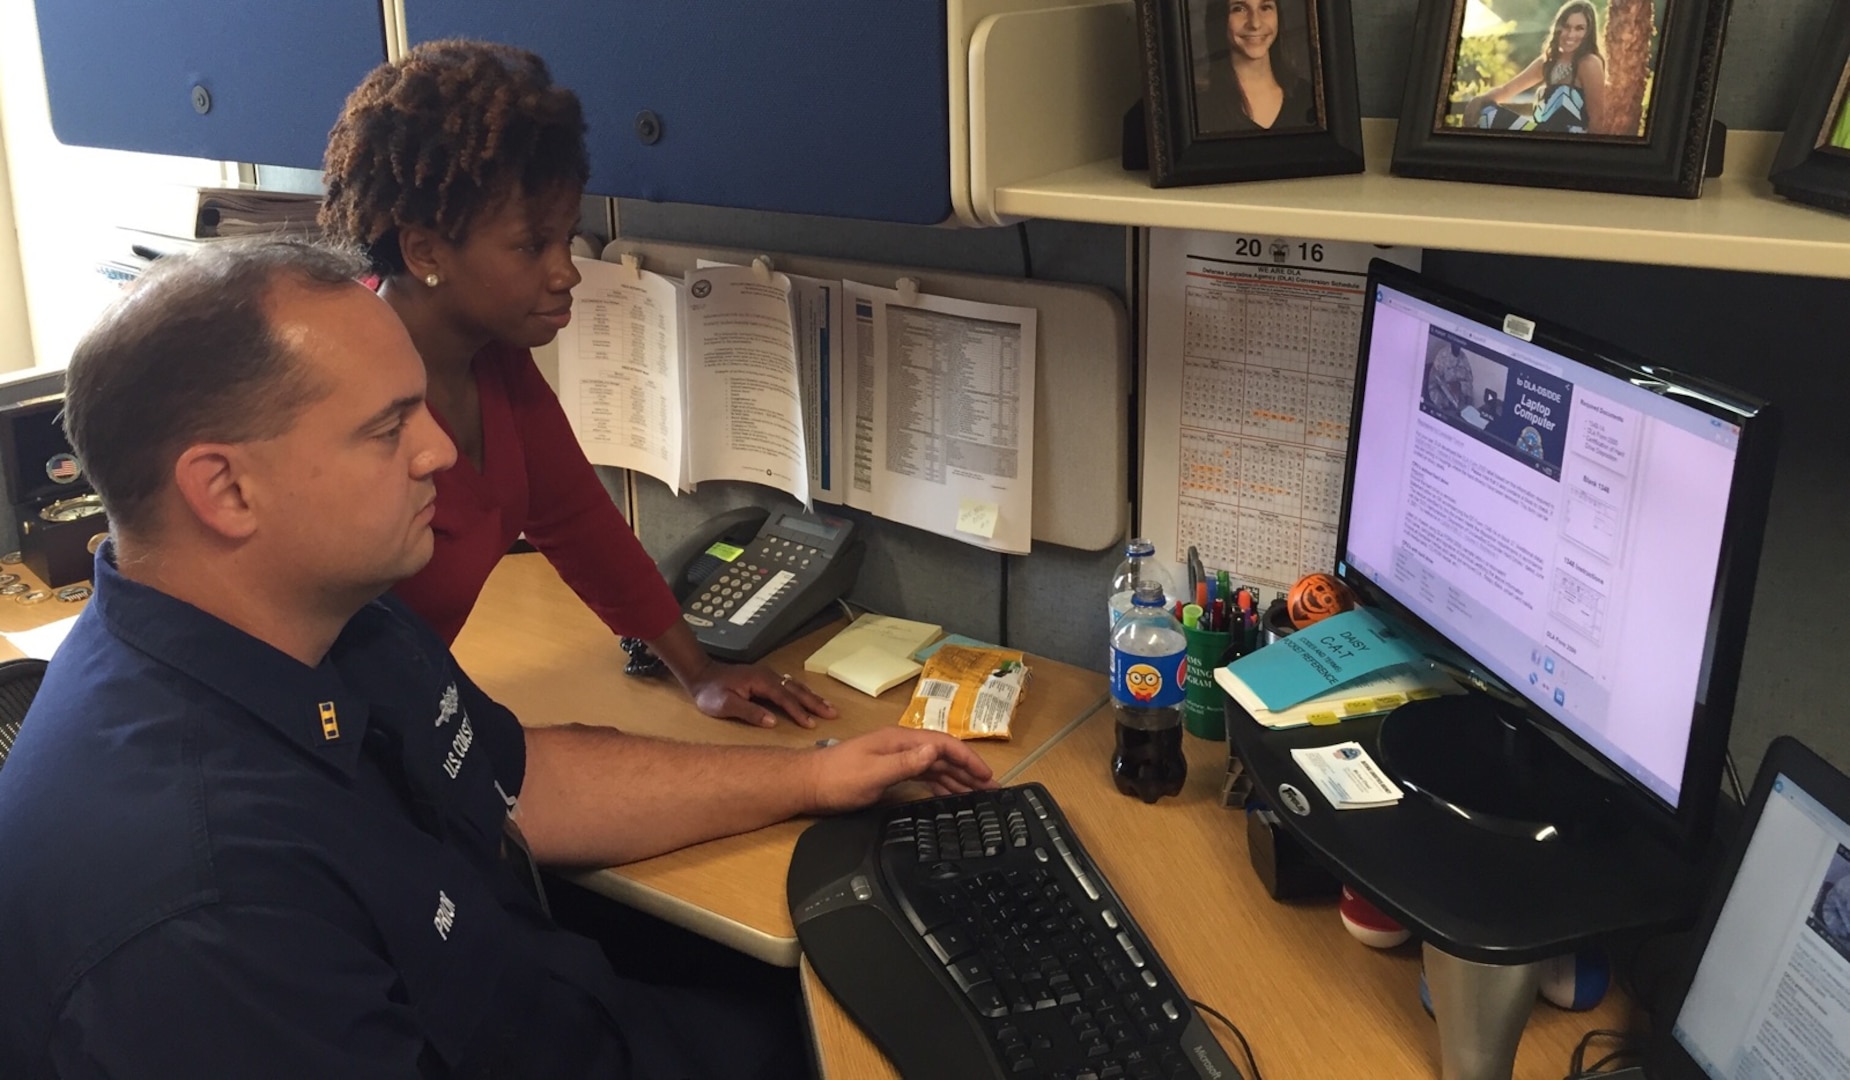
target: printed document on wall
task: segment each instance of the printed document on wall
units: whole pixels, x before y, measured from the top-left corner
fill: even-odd
[[[561,404],[588,459],[593,463],[643,472],[678,490],[683,487],[682,356],[676,282],[658,274],[591,259],[573,259],[583,279],[574,291],[572,319],[558,337]]]
[[[846,493],[848,506],[993,550],[1026,554],[1031,543],[1036,319],[1035,309],[978,303],[844,282],[846,306],[843,382],[844,420],[852,437]]]
[[[847,444],[842,432],[843,406],[840,389],[842,377],[842,281],[786,274],[789,285],[803,416],[804,439],[808,457],[808,478],[811,497],[833,503],[845,503],[845,470],[840,463]],[[736,265],[700,258],[696,263],[699,269]]]
[[[1236,582],[1282,592],[1307,572],[1333,569],[1368,262],[1378,256],[1418,270],[1420,250],[1282,237],[1151,229],[1146,240],[1145,382],[1143,397],[1142,529],[1181,581],[1185,551],[1193,545],[1208,568],[1227,570]]]
[[[808,464],[790,282],[783,274],[766,273],[750,267],[709,267],[688,271],[684,296],[686,393],[696,408],[687,427],[687,476],[690,481],[725,480],[755,481],[789,493],[807,506],[810,502]]]

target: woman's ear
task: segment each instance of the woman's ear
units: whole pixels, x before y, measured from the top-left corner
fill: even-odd
[[[439,264],[443,239],[433,230],[424,226],[404,225],[398,228],[398,241],[401,256],[411,276],[421,280],[432,274],[443,275]]]

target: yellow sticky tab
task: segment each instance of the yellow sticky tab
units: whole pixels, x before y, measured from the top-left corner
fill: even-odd
[[[1387,711],[1397,707],[1407,700],[1404,695],[1396,693],[1378,696],[1373,699],[1373,708],[1378,711]]]
[[[960,502],[956,531],[972,534],[987,539],[993,539],[999,515],[999,510],[997,504],[965,499]]]
[[[1320,711],[1308,715],[1306,719],[1311,726],[1327,726],[1339,723],[1341,718],[1337,713],[1326,711]]]
[[[744,553],[745,549],[721,542],[716,542],[706,550],[706,554],[714,556],[728,563],[734,561]]]
[[[325,740],[332,741],[339,738],[339,731],[336,713],[335,703],[330,701],[320,703],[318,707],[323,733]]]
[[[1406,692],[1406,696],[1409,701],[1420,701],[1429,700],[1441,696],[1439,691],[1428,688],[1415,688]]]
[[[1372,698],[1347,699],[1342,706],[1344,712],[1351,715],[1370,712],[1373,708]]]

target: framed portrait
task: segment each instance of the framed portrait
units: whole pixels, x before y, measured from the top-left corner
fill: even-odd
[[[1137,0],[1144,81],[1144,118],[1151,186],[1162,187],[1359,172],[1363,164],[1349,0]]]
[[[1801,85],[1801,100],[1781,140],[1769,177],[1776,192],[1786,198],[1850,214],[1850,0],[1838,0],[1826,21],[1819,48]]]
[[[1709,156],[1713,99],[1729,0],[1421,0],[1392,166],[1396,175],[1692,198],[1699,195]]]

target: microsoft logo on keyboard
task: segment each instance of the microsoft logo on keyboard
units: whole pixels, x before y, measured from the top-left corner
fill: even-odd
[[[1214,1064],[1204,1046],[1197,1044],[1192,1048],[1194,1053],[1207,1073],[1210,1080],[1219,1080],[1223,1074]]]

